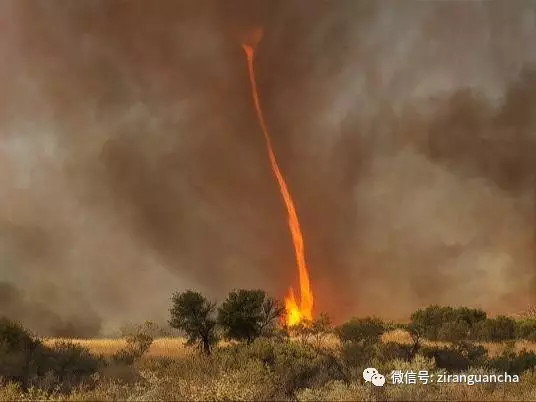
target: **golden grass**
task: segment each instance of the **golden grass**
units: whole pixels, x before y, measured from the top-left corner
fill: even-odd
[[[90,339],[79,339],[57,338],[48,338],[44,340],[44,344],[51,347],[54,343],[64,341],[71,342],[89,349],[92,354],[101,355],[111,355],[127,345],[126,341],[123,339],[110,339],[106,338]]]
[[[43,341],[47,345],[52,345],[58,341],[69,341],[87,348],[92,354],[108,356],[112,355],[127,345],[125,339],[118,338],[86,339],[63,339],[54,338]],[[158,338],[154,340],[146,356],[155,357],[179,357],[189,353],[189,349],[184,347],[185,339],[183,338],[177,337],[175,338]]]
[[[64,339],[54,338],[44,340],[44,344],[51,345],[58,341],[70,341],[84,347],[88,348],[91,353],[98,355],[110,356],[126,346],[126,341],[120,338],[84,339]],[[179,357],[192,352],[190,348],[184,347],[185,339],[180,337],[156,338],[145,356],[150,357]],[[382,339],[383,342],[394,342],[402,344],[407,344],[411,343],[411,339],[409,335],[405,330],[397,329],[383,334]],[[488,350],[489,356],[496,356],[501,354],[506,348],[506,343],[479,342]],[[520,351],[524,349],[528,351],[536,352],[536,342],[532,342],[524,340],[520,340],[515,342],[515,350]],[[328,335],[323,338],[322,342],[325,346],[332,347],[336,347],[339,343],[338,339],[332,335]],[[422,341],[423,346],[448,346],[448,342],[442,342]],[[227,342],[221,342],[220,347],[229,343]]]
[[[499,355],[504,351],[506,347],[505,343],[480,342],[479,344],[483,346],[487,349],[490,356],[495,356]],[[536,342],[532,342],[525,340],[520,340],[515,342],[515,351],[519,352],[523,350],[526,350],[530,352],[536,352]]]
[[[387,332],[382,335],[382,341],[385,342],[394,342],[402,344],[410,344],[411,342],[411,338],[408,332],[401,329],[397,329]]]
[[[187,341],[183,338],[159,338],[155,339],[148,352],[147,355],[153,357],[179,357],[184,355],[190,352],[190,349],[186,348],[184,344]]]

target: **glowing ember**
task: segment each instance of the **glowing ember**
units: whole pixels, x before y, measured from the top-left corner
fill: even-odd
[[[286,317],[286,325],[291,326],[295,325],[305,320],[312,320],[313,298],[313,294],[310,285],[309,275],[305,259],[304,246],[303,238],[296,210],[285,180],[279,168],[270,137],[264,118],[261,107],[255,78],[253,65],[254,55],[254,47],[249,44],[243,44],[242,47],[246,53],[253,100],[260,126],[265,138],[268,154],[273,172],[279,186],[288,214],[288,222],[294,247],[299,276],[300,292],[300,301],[299,306],[296,300],[293,289],[291,287],[288,295],[285,299]],[[252,43],[256,44],[260,39],[260,30],[257,30]]]

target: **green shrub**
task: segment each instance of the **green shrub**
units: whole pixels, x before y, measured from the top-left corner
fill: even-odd
[[[30,377],[36,369],[36,365],[34,359],[34,355],[39,355],[43,348],[40,342],[32,337],[30,333],[18,323],[12,321],[5,318],[0,318],[0,378],[10,381],[20,383],[26,386]]]
[[[117,336],[125,338],[133,334],[137,333],[142,325],[144,328],[144,332],[150,336],[154,339],[158,338],[171,337],[177,337],[181,335],[179,330],[170,327],[169,324],[165,324],[152,321],[146,321],[142,324],[131,322],[127,322],[120,326],[119,330],[117,332]]]
[[[524,350],[519,353],[516,353],[511,350],[507,350],[499,356],[488,360],[488,367],[501,372],[507,372],[510,374],[520,374],[527,370],[533,370],[536,366],[536,353]]]
[[[101,368],[104,364],[103,360],[90,354],[88,349],[74,343],[65,341],[59,341],[49,348],[44,348],[40,359],[36,360],[37,368],[36,373],[38,377],[36,383],[47,390],[59,389],[65,392],[70,390],[74,387],[88,379]]]
[[[0,344],[14,350],[30,350],[40,343],[31,335],[29,331],[16,322],[8,319],[4,317],[0,317]]]
[[[373,361],[372,367],[375,367],[381,373],[390,373],[393,371],[402,371],[403,373],[412,371],[417,373],[422,370],[426,370],[430,372],[436,369],[435,359],[432,357],[426,357],[418,352],[411,360],[405,360],[395,359],[384,362],[377,361]]]
[[[131,385],[135,384],[143,379],[137,366],[128,364],[120,361],[112,361],[104,365],[99,369],[98,374],[99,382],[104,381],[111,381],[116,382],[122,384]]]
[[[273,367],[276,363],[277,360],[276,357],[278,350],[275,343],[268,339],[264,338],[258,338],[252,343],[246,347],[241,347],[241,345],[235,345],[234,349],[239,352],[238,358],[245,360],[258,360],[269,366]]]
[[[455,308],[455,321],[463,321],[467,323],[471,327],[475,325],[475,324],[484,320],[487,318],[486,312],[480,309],[469,308],[465,307]]]
[[[265,292],[261,290],[249,290],[242,289],[230,292],[227,298],[218,310],[218,322],[223,329],[227,339],[232,339],[240,341],[245,339],[249,344],[256,338],[264,334],[270,333],[275,326],[276,320],[280,318],[284,311],[282,305],[276,300],[267,296]]]
[[[378,342],[381,336],[385,331],[385,327],[382,321],[376,318],[354,318],[349,321],[339,326],[335,330],[336,334],[342,342],[355,342],[365,344],[373,344]]]
[[[69,342],[59,342],[50,347],[44,346],[39,340],[32,337],[28,331],[18,324],[4,318],[0,320],[0,378],[20,384],[24,389],[32,385],[38,385],[49,390],[59,388],[66,390],[81,383],[98,370],[104,361],[91,355],[87,349]]]
[[[330,317],[326,313],[321,313],[319,316],[311,321],[306,321],[291,328],[292,334],[298,336],[302,341],[310,344],[319,349],[325,348],[325,343],[323,342],[328,335],[332,333],[332,326]]]
[[[497,342],[505,341],[515,339],[516,335],[516,322],[511,318],[503,316],[498,316],[497,318],[491,319],[487,319],[476,324],[472,331],[471,337],[476,340],[484,341]]]
[[[375,349],[374,345],[370,343],[354,342],[346,342],[342,344],[340,353],[344,365],[350,369],[362,368],[366,368],[369,364],[375,354]]]
[[[332,355],[319,353],[313,346],[299,342],[287,341],[277,341],[267,338],[257,338],[250,344],[240,344],[218,349],[215,354],[216,358],[223,362],[223,371],[239,369],[247,361],[258,361],[268,367],[275,377],[275,382],[278,386],[282,395],[291,396],[299,389],[323,384],[331,379],[343,379],[345,375],[338,361]]]
[[[424,309],[420,309],[414,312],[411,317],[411,325],[420,331],[420,336],[432,340],[444,340],[453,341],[466,339],[472,328],[480,322],[486,319],[486,313],[479,309],[473,309],[464,307],[456,308],[433,305]]]
[[[203,392],[199,395],[193,394],[191,396],[193,400],[205,400],[210,399],[214,400],[235,401],[270,400],[276,399],[277,400],[281,399],[277,392],[277,384],[274,374],[260,362],[253,360],[244,362],[239,368],[223,372],[209,381],[206,388],[208,392]]]
[[[413,345],[403,344],[396,342],[381,342],[376,345],[375,356],[380,362],[384,363],[392,360],[411,361],[415,357],[416,351]]]
[[[422,347],[421,352],[426,358],[434,358],[436,367],[452,371],[462,371],[466,370],[470,367],[478,367],[486,363],[487,351],[482,345],[475,345],[468,342],[458,342],[453,345],[446,347],[440,347],[436,346],[430,347]]]
[[[114,354],[112,360],[117,363],[123,363],[129,365],[140,359],[149,349],[153,341],[152,333],[154,332],[154,326],[152,322],[148,321],[137,327],[133,332],[126,336],[127,346]]]
[[[376,347],[380,342],[380,337],[385,331],[385,326],[383,322],[376,318],[354,318],[349,321],[335,328],[335,333],[341,341],[340,354],[345,373],[347,377],[357,377],[360,371],[368,366],[377,352]]]
[[[516,322],[516,338],[529,340],[530,341],[536,341],[536,319],[532,318],[533,319],[527,319],[521,320]]]
[[[465,321],[450,321],[443,323],[440,327],[437,332],[437,340],[443,341],[454,342],[467,339],[469,334],[470,330],[469,324]]]
[[[293,342],[289,342],[285,344],[278,344],[275,349],[275,363],[273,367],[273,371],[276,376],[278,383],[281,384],[283,390],[286,395],[292,395],[299,389],[320,385],[323,381],[319,377],[327,379],[327,370],[325,359],[317,353],[312,348],[305,345]]]

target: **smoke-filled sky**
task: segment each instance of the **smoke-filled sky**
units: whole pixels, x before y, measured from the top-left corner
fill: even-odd
[[[256,72],[262,104],[277,154],[300,215],[317,310],[328,312],[337,322],[353,316],[374,314],[386,318],[403,318],[416,308],[433,303],[481,307],[495,313],[522,311],[535,296],[536,44],[536,1],[437,2],[303,1],[48,1],[4,0],[0,6],[0,312],[18,317],[40,333],[90,335],[111,330],[125,321],[166,320],[172,291],[194,288],[219,301],[233,288],[262,288],[281,298],[298,279],[285,209],[272,173],[251,99],[246,62],[240,43],[259,25],[265,33],[256,53]]]

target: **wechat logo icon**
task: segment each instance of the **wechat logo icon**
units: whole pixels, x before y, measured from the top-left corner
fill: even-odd
[[[366,382],[370,382],[374,385],[378,387],[380,387],[384,386],[385,382],[385,378],[383,375],[379,374],[378,370],[375,368],[366,368],[363,372],[363,377]]]

